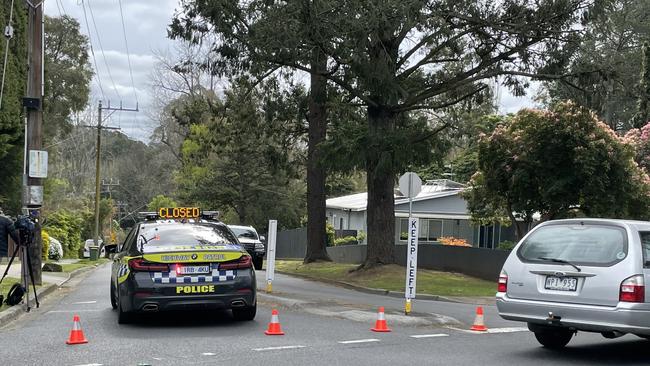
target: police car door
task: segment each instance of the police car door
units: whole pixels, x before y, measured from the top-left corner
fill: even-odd
[[[119,244],[116,250],[116,252],[113,258],[111,277],[112,282],[115,284],[117,279],[117,274],[121,265],[121,261],[124,256],[129,245],[128,245],[135,235],[137,231],[139,225],[137,223],[131,230],[125,239],[123,243]]]

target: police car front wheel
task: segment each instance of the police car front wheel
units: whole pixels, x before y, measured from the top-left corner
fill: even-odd
[[[110,291],[111,305],[113,309],[117,309],[118,307],[117,301],[116,298],[115,289],[112,283],[110,286]]]
[[[232,311],[234,319],[240,321],[249,321],[254,320],[254,319],[256,315],[256,304],[250,307],[233,308]]]

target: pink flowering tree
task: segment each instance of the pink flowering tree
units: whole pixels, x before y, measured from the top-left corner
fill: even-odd
[[[589,110],[569,102],[563,102],[548,110],[523,109],[489,135],[482,136],[479,143],[478,165],[479,169],[470,182],[472,189],[467,195],[470,209],[475,219],[504,217],[514,224],[518,237],[522,236],[535,213],[540,213],[542,220],[578,216],[626,218],[647,218],[649,211],[649,195],[648,174],[634,162],[636,146],[628,141],[633,138],[621,138]]]

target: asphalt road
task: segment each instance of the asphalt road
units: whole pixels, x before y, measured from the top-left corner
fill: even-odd
[[[491,318],[492,309],[487,309],[487,323],[493,330],[507,333],[473,334],[439,325],[413,326],[397,319],[401,300],[375,295],[370,295],[284,276],[277,276],[274,285],[275,297],[262,297],[257,319],[251,322],[235,322],[227,312],[216,313],[168,314],[148,317],[135,324],[119,325],[108,300],[109,266],[104,266],[85,277],[69,283],[40,308],[0,331],[0,365],[201,365],[205,364],[266,365],[547,365],[647,365],[650,360],[647,341],[629,335],[612,341],[597,335],[580,333],[564,351],[554,352],[541,348],[530,333],[510,326],[514,324]],[[381,304],[387,307],[387,317],[392,333],[375,333],[368,330],[372,326],[359,315],[359,321],[337,315],[336,310],[362,315]],[[462,318],[474,307],[469,305],[418,301],[415,309],[426,319],[430,313]],[[64,344],[72,325],[73,314],[79,314],[89,344],[72,346]],[[270,317],[271,305],[278,300],[280,317],[285,336],[267,336],[263,334]],[[293,304],[280,299],[285,296],[301,298]],[[306,309],[310,306],[319,307],[321,315]]]

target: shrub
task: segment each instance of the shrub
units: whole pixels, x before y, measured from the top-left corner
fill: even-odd
[[[328,223],[326,225],[327,242],[326,244],[332,246],[330,245],[335,245],[335,230],[332,224]]]
[[[515,242],[506,240],[504,241],[502,241],[498,244],[497,249],[506,250],[512,250],[516,244]]]
[[[71,257],[76,257],[78,249],[81,247],[82,240],[81,236],[85,226],[86,216],[83,212],[79,212],[66,210],[59,210],[48,215],[46,227],[48,234],[60,240],[64,252],[64,256]]]
[[[46,230],[41,230],[42,246],[42,251],[41,253],[43,261],[48,259],[50,244],[50,237]]]
[[[357,237],[351,236],[346,236],[346,237],[334,239],[334,246],[344,245],[351,244],[356,244],[358,241]]]
[[[438,241],[444,245],[450,246],[454,246],[471,247],[471,245],[464,239],[457,238],[451,237],[440,237],[439,236]]]

